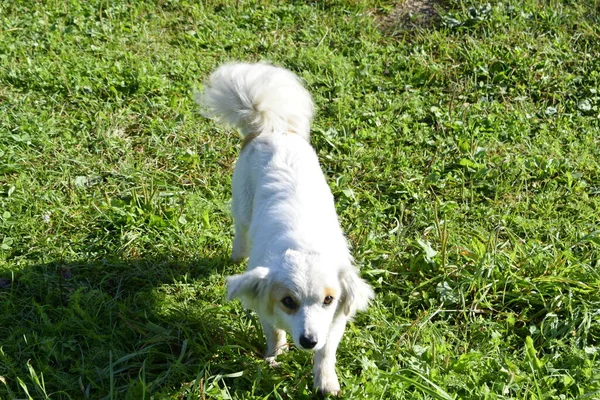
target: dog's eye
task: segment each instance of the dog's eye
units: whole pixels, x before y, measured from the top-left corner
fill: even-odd
[[[288,296],[284,298],[281,301],[284,306],[290,309],[294,309],[296,308],[296,304],[294,300],[290,297]]]
[[[326,296],[323,302],[324,305],[330,305],[332,303],[333,299],[333,297],[329,295],[327,296]]]

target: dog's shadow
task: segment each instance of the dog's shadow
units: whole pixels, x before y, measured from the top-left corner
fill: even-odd
[[[180,261],[168,258],[64,262],[58,261],[17,269],[14,273],[4,270],[0,275],[0,299],[5,315],[10,315],[14,323],[0,328],[0,337],[7,366],[1,374],[6,383],[0,386],[0,394],[6,389],[8,398],[22,394],[22,384],[31,392],[61,392],[71,397],[98,398],[148,398],[153,395],[178,393],[180,398],[201,398],[246,397],[244,393],[252,392],[263,397],[277,392],[280,398],[310,398],[310,365],[303,365],[302,372],[269,368],[262,359],[264,340],[259,323],[254,315],[241,309],[240,304],[224,302],[224,277],[241,269],[224,256]],[[295,382],[291,385],[298,388],[298,393],[278,393],[282,381]],[[42,373],[45,381],[42,389],[39,377]]]

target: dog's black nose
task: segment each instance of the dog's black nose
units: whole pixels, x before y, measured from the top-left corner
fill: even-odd
[[[315,347],[317,343],[317,339],[315,337],[307,335],[302,335],[299,340],[302,347],[306,349],[311,349]]]

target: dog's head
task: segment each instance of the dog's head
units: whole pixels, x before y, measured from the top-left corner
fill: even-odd
[[[325,345],[333,319],[343,314],[346,318],[350,318],[358,311],[365,310],[374,295],[370,286],[358,276],[357,269],[349,262],[338,266],[318,255],[307,255],[294,251],[287,251],[276,267],[257,267],[243,274],[228,277],[228,300],[239,298],[245,307],[255,309],[260,317],[277,327],[285,330],[290,333],[296,346],[304,350],[319,350]]]

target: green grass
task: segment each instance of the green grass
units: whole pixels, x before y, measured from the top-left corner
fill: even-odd
[[[337,201],[339,215],[363,274],[378,294],[371,308],[350,324],[338,352],[338,372],[346,399],[592,399],[600,397],[600,2],[596,1],[443,1],[439,25],[418,28],[378,23],[394,12],[392,1],[218,1],[14,1],[0,3],[0,398],[107,399],[175,398],[299,399],[312,397],[311,357],[295,349],[281,357],[282,367],[271,370],[261,358],[264,342],[255,316],[224,298],[224,277],[244,269],[229,262],[233,227],[228,209],[231,175],[240,142],[236,134],[198,116],[191,96],[213,68],[228,60],[270,60],[293,70],[304,79],[318,106],[312,140]]]

